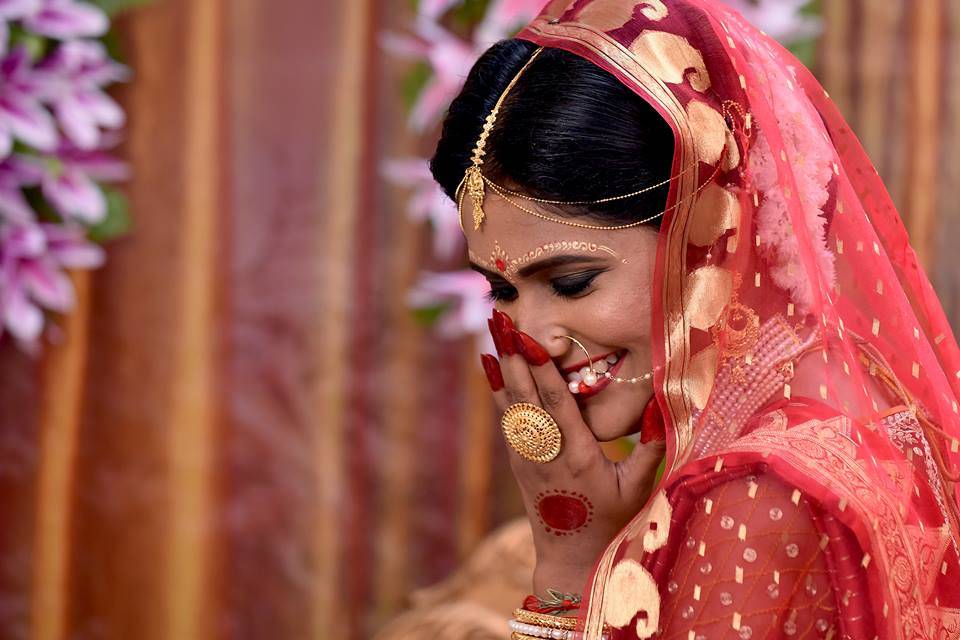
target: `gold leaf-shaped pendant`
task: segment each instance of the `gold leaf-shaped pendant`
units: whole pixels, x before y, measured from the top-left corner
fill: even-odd
[[[485,195],[485,186],[482,174],[479,167],[475,165],[467,169],[466,183],[466,187],[473,204],[473,213],[474,229],[478,231],[485,217],[483,206]]]

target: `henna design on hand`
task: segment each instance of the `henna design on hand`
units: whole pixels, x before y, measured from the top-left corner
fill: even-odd
[[[536,498],[536,510],[539,521],[547,533],[552,533],[557,536],[563,536],[572,535],[583,529],[592,521],[593,513],[593,504],[585,495],[577,492],[562,490],[548,490],[538,494]]]

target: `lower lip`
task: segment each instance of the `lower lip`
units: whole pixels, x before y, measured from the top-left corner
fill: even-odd
[[[579,400],[586,400],[595,396],[605,389],[612,382],[611,378],[601,373],[601,379],[594,385],[589,387],[589,391],[580,392],[574,396]],[[609,369],[610,377],[615,376],[621,367],[626,357],[626,353],[623,353],[617,362]]]

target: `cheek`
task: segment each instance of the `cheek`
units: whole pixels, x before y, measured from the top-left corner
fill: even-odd
[[[590,309],[590,315],[597,328],[597,337],[602,335],[604,344],[627,346],[635,342],[648,342],[650,332],[650,296],[649,289],[640,289],[633,285],[608,288],[602,296],[591,296],[593,305]]]

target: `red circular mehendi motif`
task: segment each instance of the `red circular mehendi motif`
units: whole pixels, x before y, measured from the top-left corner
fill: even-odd
[[[539,493],[536,499],[536,509],[539,520],[547,532],[560,536],[570,535],[583,528],[592,521],[593,511],[593,506],[590,500],[582,494],[563,490],[552,490]]]

